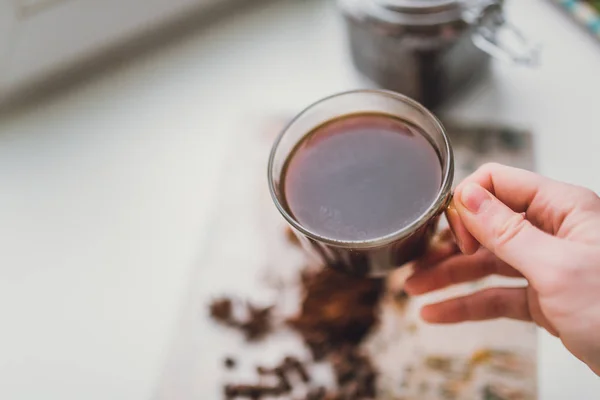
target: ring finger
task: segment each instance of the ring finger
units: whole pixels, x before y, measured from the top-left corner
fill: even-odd
[[[422,318],[428,322],[441,324],[488,320],[500,318],[507,318],[531,322],[532,318],[529,310],[527,292],[527,288],[492,288],[477,292],[467,296],[456,298],[423,307],[421,311]]]

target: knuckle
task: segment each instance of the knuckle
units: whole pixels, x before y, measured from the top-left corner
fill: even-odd
[[[501,169],[505,167],[504,166],[500,164],[493,162],[489,162],[482,165],[482,166],[478,168],[474,175],[486,177],[490,177],[498,174]]]
[[[577,198],[582,206],[592,209],[596,209],[600,208],[600,198],[597,193],[590,189],[586,188],[580,188],[578,193]]]
[[[600,199],[597,193],[594,191],[588,188],[580,188],[582,196],[586,198],[587,200],[591,200],[596,201]]]
[[[495,247],[498,248],[503,247],[515,239],[518,234],[528,227],[529,223],[522,214],[514,213],[496,229],[495,236]]]
[[[501,164],[493,162],[488,162],[484,164],[478,169],[478,172],[483,174],[486,175],[492,175],[496,172],[503,167]]]

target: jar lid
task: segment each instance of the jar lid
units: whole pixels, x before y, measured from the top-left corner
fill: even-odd
[[[457,0],[376,0],[383,7],[389,10],[406,13],[416,13],[420,14],[435,13],[443,11],[455,10],[461,7]]]
[[[338,0],[338,4],[345,15],[358,21],[370,22],[381,26],[385,25],[386,29],[401,29],[413,27],[435,27],[462,20],[465,10],[479,3],[484,0]]]

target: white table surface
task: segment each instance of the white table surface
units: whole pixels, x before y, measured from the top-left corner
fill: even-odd
[[[155,391],[172,339],[192,268],[200,260],[210,214],[218,208],[213,199],[219,184],[217,171],[228,162],[227,142],[244,133],[245,122],[273,112],[295,110],[324,95],[356,86],[355,75],[348,62],[341,25],[331,3],[320,1],[282,1],[229,19],[93,79],[47,101],[15,111],[0,121],[0,399],[150,399]],[[600,169],[597,96],[600,91],[600,46],[544,0],[512,0],[509,15],[530,35],[544,41],[543,66],[534,71],[497,64],[490,82],[452,107],[450,113],[477,121],[511,122],[530,129],[536,134],[539,170],[544,174],[600,190]],[[566,352],[556,340],[540,332],[540,399],[600,399],[600,380]]]

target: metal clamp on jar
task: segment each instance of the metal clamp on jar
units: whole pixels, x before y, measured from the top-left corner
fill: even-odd
[[[338,0],[347,25],[351,54],[356,68],[367,78],[380,87],[399,92],[415,99],[431,109],[439,106],[462,89],[484,77],[492,57],[526,65],[534,65],[538,62],[539,49],[529,43],[519,31],[505,20],[503,12],[503,0]]]

